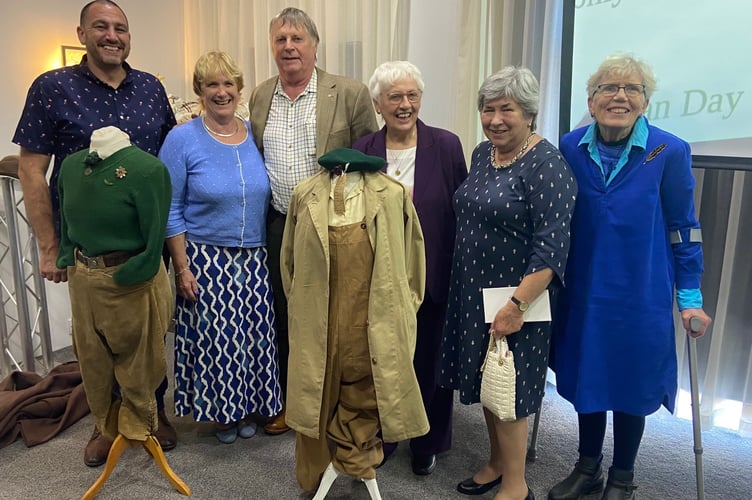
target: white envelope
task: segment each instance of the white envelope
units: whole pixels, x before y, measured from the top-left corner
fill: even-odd
[[[494,319],[496,314],[501,307],[509,300],[516,290],[516,287],[500,287],[498,288],[485,288],[482,290],[485,322],[490,324]],[[551,321],[551,310],[549,294],[548,290],[546,290],[530,303],[530,306],[523,316],[525,322],[530,322]]]

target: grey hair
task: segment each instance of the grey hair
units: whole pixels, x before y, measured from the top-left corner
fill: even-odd
[[[271,19],[269,26],[269,31],[271,35],[275,23],[278,19],[282,21],[281,25],[289,24],[294,27],[303,26],[309,34],[317,47],[320,40],[316,25],[312,19],[304,11],[294,7],[287,7]]]
[[[415,65],[407,61],[389,61],[383,63],[376,68],[369,81],[368,86],[372,99],[377,100],[382,91],[386,88],[390,87],[399,80],[406,79],[413,79],[417,84],[419,90],[423,93],[424,87],[424,83],[421,72]]]
[[[636,73],[641,77],[641,82],[645,87],[645,95],[648,100],[656,89],[656,78],[650,65],[630,54],[614,54],[606,58],[595,72],[589,78],[587,82],[587,92],[589,97],[593,96],[597,89],[598,85],[602,83],[605,78],[610,77],[625,77],[630,75]]]
[[[504,97],[511,99],[518,104],[526,115],[532,117],[531,130],[535,130],[539,105],[539,85],[537,79],[529,69],[521,67],[507,66],[485,79],[478,91],[478,111],[482,112],[487,102]]]

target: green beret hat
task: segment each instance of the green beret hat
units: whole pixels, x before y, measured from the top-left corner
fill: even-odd
[[[357,150],[346,148],[337,148],[323,155],[318,159],[318,163],[323,167],[331,172],[339,169],[343,172],[349,172],[364,171],[371,172],[381,170],[385,164],[385,160],[380,157],[367,155]]]

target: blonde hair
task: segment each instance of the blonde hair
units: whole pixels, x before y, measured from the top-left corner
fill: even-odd
[[[194,93],[199,97],[201,94],[201,84],[219,75],[222,75],[233,80],[239,92],[243,89],[244,85],[242,72],[230,55],[225,52],[219,51],[211,51],[200,56],[195,65],[192,84]]]

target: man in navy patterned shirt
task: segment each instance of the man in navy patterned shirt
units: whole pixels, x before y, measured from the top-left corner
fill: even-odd
[[[18,174],[23,191],[27,215],[35,233],[40,255],[40,271],[43,277],[56,283],[67,281],[66,270],[57,268],[55,264],[58,252],[60,223],[57,178],[62,162],[68,155],[88,147],[92,131],[111,124],[126,132],[136,146],[156,156],[167,133],[176,123],[164,88],[154,76],[131,68],[125,61],[130,51],[130,34],[127,18],[121,8],[110,0],[94,0],[83,7],[77,32],[79,40],[86,48],[86,54],[80,64],[47,72],[37,77],[30,87],[24,109],[13,139],[20,147]],[[159,429],[157,436],[164,450],[174,448],[177,435],[164,414],[164,393],[168,385],[166,378],[156,393],[159,410]],[[90,466],[100,466],[106,459],[111,442],[96,430],[86,448],[84,462]],[[55,159],[48,187],[46,177],[52,155]]]

